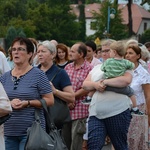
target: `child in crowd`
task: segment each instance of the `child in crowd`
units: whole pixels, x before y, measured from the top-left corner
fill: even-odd
[[[110,58],[108,59],[102,64],[101,69],[102,70],[104,74],[103,75],[103,79],[116,78],[114,77],[122,76],[127,70],[131,70],[134,69],[134,64],[128,60],[124,59],[123,58],[125,54],[125,47],[123,41],[114,41],[110,46]],[[109,91],[113,91],[119,93],[124,94],[130,97],[133,105],[132,106],[131,113],[134,114],[143,115],[143,112],[140,112],[136,104],[136,100],[133,89],[129,86],[121,88],[107,86],[105,90]],[[87,98],[83,101],[81,102],[84,104],[89,104],[91,101],[92,95],[93,95],[95,91],[93,92],[94,91],[90,92]],[[99,79],[95,79],[93,80],[97,81],[101,79],[102,79],[100,74]]]

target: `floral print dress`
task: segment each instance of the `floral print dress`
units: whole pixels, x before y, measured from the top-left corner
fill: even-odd
[[[128,134],[128,138],[129,150],[150,150],[150,147],[149,147],[147,142],[149,141],[148,134],[148,116],[146,115],[132,115],[132,119],[130,125]],[[133,77],[131,85],[132,89],[133,88],[135,96],[136,96],[137,105],[140,110],[144,112],[146,111],[146,104],[145,99],[144,92],[142,88],[142,85],[147,84],[147,83],[150,84],[150,74],[143,68],[141,64],[139,64],[139,65],[134,71]]]

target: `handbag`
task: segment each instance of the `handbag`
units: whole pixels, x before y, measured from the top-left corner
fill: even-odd
[[[27,134],[27,138],[25,146],[25,150],[68,150],[65,144],[64,144],[59,132],[52,121],[48,112],[47,107],[45,100],[40,100],[40,101],[46,113],[46,118],[49,123],[48,125],[49,127],[49,131],[48,133],[41,127],[39,113],[40,115],[39,109],[35,109],[35,120],[30,128],[28,129]]]
[[[56,126],[60,126],[63,125],[63,124],[68,122],[71,121],[70,111],[68,106],[66,102],[62,100],[58,97],[54,96],[54,105],[49,107],[48,108],[48,112],[53,115],[51,115],[52,119],[54,122]],[[61,69],[59,68],[58,67],[55,73],[51,79],[50,81],[52,82],[53,80],[59,72]]]
[[[68,122],[71,121],[70,111],[66,102],[65,102],[59,98],[54,96],[54,105],[49,107],[48,108],[49,113],[53,115],[51,116],[56,126],[60,126],[63,125],[63,124]]]
[[[12,111],[12,109],[10,101],[0,81],[0,125],[4,123],[5,121],[9,119],[11,115],[10,114]]]

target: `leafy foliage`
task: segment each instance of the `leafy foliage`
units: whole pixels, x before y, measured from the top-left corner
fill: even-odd
[[[109,0],[106,0],[101,3],[101,7],[99,11],[99,13],[95,12],[93,12],[94,16],[96,31],[94,38],[99,37],[100,39],[105,38],[112,38],[118,40],[122,39],[127,38],[128,34],[127,36],[127,30],[128,30],[126,26],[121,23],[122,21],[121,14],[121,10],[118,10],[118,5],[116,2],[115,4],[113,3]],[[110,19],[110,23],[109,25],[110,29],[108,34],[107,31],[108,15],[108,6],[110,6],[110,8],[114,8],[116,10],[115,17],[114,19]]]
[[[141,42],[139,43],[143,43],[143,44],[150,41],[150,29],[146,30],[141,36],[139,41]]]
[[[76,16],[72,14],[71,15],[70,6],[70,0],[38,0],[20,0],[7,0],[1,0],[0,11],[0,20],[1,18],[0,27],[0,35],[1,37],[5,37],[7,38],[6,42],[8,42],[9,35],[8,34],[12,33],[9,30],[13,28],[17,30],[21,28],[22,30],[22,34],[23,36],[23,32],[27,37],[31,37],[34,38],[38,40],[49,40],[54,39],[58,41],[58,42],[62,42],[68,45],[71,45],[72,41],[77,41],[79,37],[80,31],[80,25],[79,23],[74,20],[76,20]]]

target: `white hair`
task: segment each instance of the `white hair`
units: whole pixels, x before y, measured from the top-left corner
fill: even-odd
[[[56,46],[51,42],[47,40],[46,41],[40,42],[38,45],[38,47],[42,45],[48,49],[52,54],[55,54],[56,52]]]
[[[141,47],[140,45],[142,59],[146,61],[148,61],[150,58],[150,54],[147,48],[145,47],[147,46],[142,45]]]

